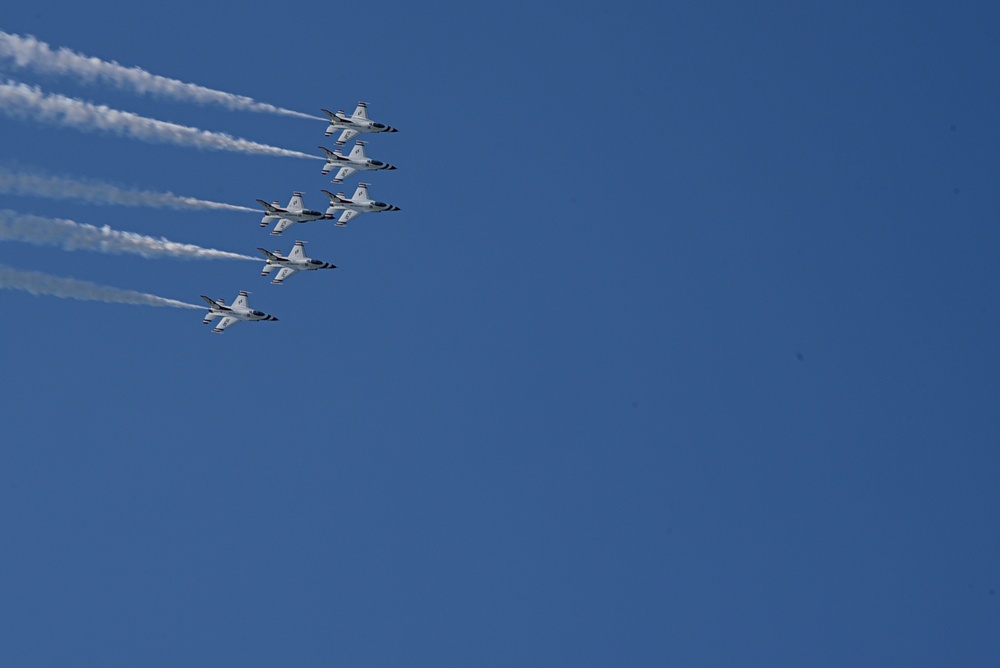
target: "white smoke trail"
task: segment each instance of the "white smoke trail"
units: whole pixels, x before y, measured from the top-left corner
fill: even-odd
[[[251,256],[170,241],[164,238],[157,238],[131,232],[115,230],[106,225],[100,228],[66,219],[55,219],[20,213],[0,208],[0,241],[18,241],[37,245],[58,246],[68,251],[85,250],[118,254],[128,253],[137,254],[147,258],[168,257],[187,259],[231,259],[256,261],[260,259]]]
[[[0,264],[0,288],[26,291],[35,295],[46,295],[88,301],[93,301],[191,309],[202,309],[206,307],[144,293],[116,288],[70,278],[59,277],[39,272],[19,270]]]
[[[209,131],[150,118],[56,94],[47,94],[35,87],[12,81],[0,84],[0,111],[13,118],[55,123],[84,130],[102,130],[147,142],[194,146],[207,149],[321,160],[319,156],[262,144],[223,133]]]
[[[139,67],[126,67],[114,61],[105,61],[95,57],[88,57],[63,47],[53,52],[49,45],[30,35],[26,36],[15,35],[0,31],[0,58],[18,67],[48,74],[71,75],[81,80],[102,82],[143,94],[148,94],[204,104],[217,104],[233,110],[244,110],[276,114],[316,120],[326,120],[320,117],[291,110],[260,102],[246,96],[237,95],[153,74]]]
[[[28,172],[13,172],[0,166],[0,193],[18,195],[37,195],[57,199],[70,199],[94,203],[139,207],[164,208],[183,210],[199,209],[206,210],[223,210],[259,213],[259,209],[176,195],[172,193],[124,189],[110,184],[94,181],[78,180],[62,177],[42,175]]]

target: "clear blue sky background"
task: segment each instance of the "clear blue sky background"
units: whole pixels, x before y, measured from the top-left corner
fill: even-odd
[[[401,169],[368,176],[373,196],[401,206],[402,212],[363,216],[347,227],[299,225],[275,244],[253,214],[129,209],[4,195],[1,206],[245,253],[306,239],[310,255],[340,266],[271,286],[254,263],[154,260],[4,244],[3,263],[189,301],[251,289],[251,305],[281,318],[211,335],[196,311],[78,302],[0,290],[3,314],[0,462],[0,664],[12,666],[699,666],[996,665],[1000,660],[998,246],[1000,6],[994,2],[656,3],[495,3],[487,9],[461,2],[295,3],[65,3],[40,0],[4,8],[1,30],[309,113],[369,102],[372,116],[402,131],[369,138],[368,153]],[[8,119],[0,116],[3,164],[246,205],[304,190],[308,207],[325,207],[320,162],[203,151]],[[121,109],[307,152],[324,142],[324,123],[163,101],[65,79],[13,72],[14,79]]]

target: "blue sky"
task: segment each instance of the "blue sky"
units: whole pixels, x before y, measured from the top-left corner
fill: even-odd
[[[64,300],[5,290],[0,488],[0,659],[8,665],[193,666],[995,665],[1000,658],[1000,533],[998,529],[998,233],[1000,8],[994,3],[707,3],[683,6],[505,3],[485,9],[461,3],[383,3],[365,8],[318,3],[158,4],[128,11],[101,1],[72,7],[44,0],[6,9],[0,30],[310,114],[368,101],[372,117],[401,129],[368,139],[368,154],[400,168],[367,176],[373,196],[403,207],[401,212],[362,216],[344,229],[320,223],[297,226],[274,243],[253,214],[128,208],[1,195],[0,207],[244,253],[307,239],[309,254],[339,267],[271,286],[253,262],[157,260],[4,243],[4,264],[190,301],[251,290],[251,305],[280,317],[278,323],[244,323],[213,337],[196,311]],[[320,162],[152,144],[0,116],[1,165],[243,205],[304,191],[307,206],[325,207]],[[110,107],[305,152],[325,143],[325,123],[156,99],[67,79],[5,69],[3,76]]]

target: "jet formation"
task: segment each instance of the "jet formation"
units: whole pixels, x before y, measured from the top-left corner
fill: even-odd
[[[330,203],[325,212],[307,208],[303,202],[304,191],[294,191],[287,205],[283,206],[276,200],[269,203],[261,198],[256,200],[265,210],[259,226],[265,228],[274,223],[271,235],[278,236],[295,224],[335,220],[335,226],[342,227],[361,214],[401,210],[398,206],[371,199],[367,183],[360,183],[350,199],[342,192],[335,194],[322,189]],[[360,171],[390,171],[398,169],[393,165],[366,157],[365,141],[357,141],[349,155],[343,156],[340,147],[346,142],[363,133],[395,133],[398,129],[368,119],[366,102],[359,102],[354,114],[348,118],[343,110],[334,113],[322,110],[331,119],[324,135],[329,136],[338,130],[342,131],[333,151],[320,146],[327,160],[320,173],[326,175],[337,169],[332,182],[338,184]],[[262,247],[258,248],[265,262],[260,275],[267,278],[277,270],[270,284],[280,285],[288,278],[298,272],[337,268],[334,264],[307,257],[304,246],[306,241],[296,241],[288,255],[283,255],[280,250],[269,251]],[[211,306],[203,321],[208,323],[217,318],[223,318],[212,331],[218,334],[239,321],[275,321],[276,317],[250,308],[247,302],[247,292],[242,290],[231,306],[227,306],[224,300],[201,296]]]

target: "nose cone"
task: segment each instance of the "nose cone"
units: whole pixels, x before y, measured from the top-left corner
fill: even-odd
[[[396,206],[391,206],[389,210],[392,211],[399,211],[401,210],[400,207]]]
[[[399,131],[396,128],[392,127],[390,127],[389,132],[393,132],[394,133]]]
[[[390,165],[386,168],[389,170],[395,170],[398,168],[392,165]]]

